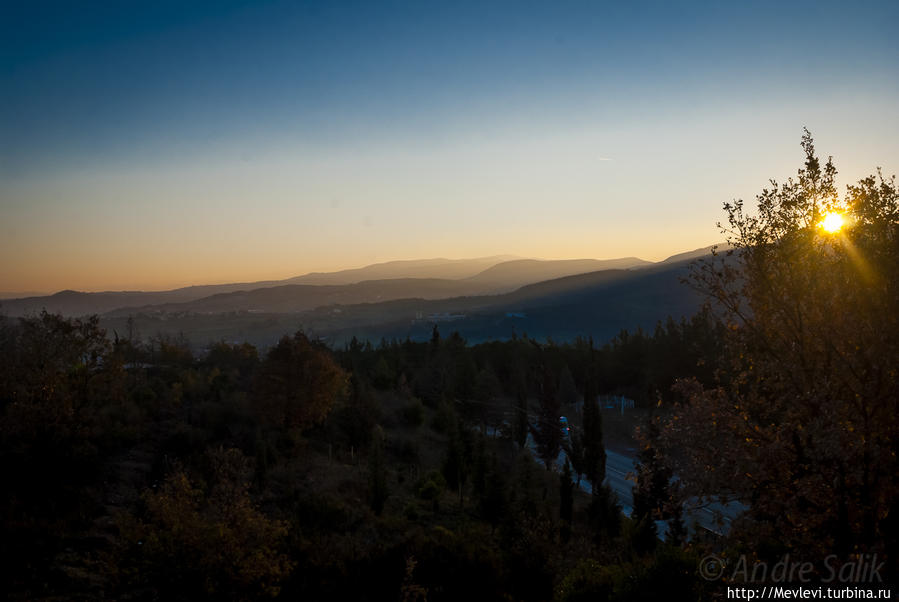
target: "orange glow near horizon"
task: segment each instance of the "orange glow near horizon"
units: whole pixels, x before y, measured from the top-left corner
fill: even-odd
[[[366,245],[353,246],[349,241],[330,252],[307,245],[284,242],[286,237],[274,237],[283,244],[244,246],[234,249],[212,244],[201,252],[196,245],[172,245],[158,247],[136,239],[130,252],[106,248],[98,242],[93,245],[70,243],[65,245],[66,253],[51,244],[33,250],[26,259],[19,257],[17,262],[0,260],[0,292],[50,294],[66,289],[88,292],[115,291],[163,291],[187,286],[282,280],[313,272],[328,272],[359,268],[374,264],[400,260],[415,260],[441,257],[451,259],[473,258],[506,255],[513,257],[551,260],[592,258],[605,259],[633,256],[649,261],[660,261],[671,255],[712,244],[713,236],[701,231],[694,239],[667,245],[641,240],[638,250],[611,236],[592,249],[592,240],[584,232],[565,242],[553,237],[532,248],[517,244],[510,237],[488,244],[459,245],[449,253],[448,245],[413,244],[400,240],[381,249],[373,249]]]

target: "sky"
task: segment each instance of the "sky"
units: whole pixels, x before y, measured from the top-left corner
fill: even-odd
[[[801,128],[809,127],[821,155],[832,155],[845,185],[882,167],[887,174],[899,172],[899,3],[891,2],[468,2],[145,2],[30,2],[5,4],[0,22],[0,291],[153,290],[196,284],[276,279],[397,259],[510,255],[545,258],[607,258],[633,256],[655,261],[723,239],[716,226],[725,201],[754,198],[772,179],[783,181],[802,165]]]

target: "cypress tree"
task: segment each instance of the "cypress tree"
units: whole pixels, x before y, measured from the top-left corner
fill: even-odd
[[[573,485],[571,468],[570,463],[566,460],[562,473],[559,476],[559,487],[560,501],[559,514],[561,523],[560,530],[561,536],[563,541],[567,541],[570,537],[573,512]]]
[[[594,380],[592,375],[588,375],[585,387],[585,393],[583,414],[584,432],[583,450],[584,456],[584,473],[594,491],[601,486],[605,478],[606,455],[603,438],[603,426],[602,415],[598,404]]]
[[[559,420],[560,404],[554,385],[554,379],[551,371],[545,364],[542,368],[542,376],[540,387],[538,425],[533,431],[537,446],[538,455],[549,471],[561,451],[562,432]]]

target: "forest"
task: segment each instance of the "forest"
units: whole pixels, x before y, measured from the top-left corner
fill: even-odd
[[[624,332],[602,348],[585,339],[566,346],[521,339],[470,346],[455,333],[443,337],[435,326],[431,342],[383,341],[377,345],[355,342],[333,351],[299,331],[263,354],[250,345],[216,344],[196,358],[185,341],[157,339],[141,344],[123,337],[110,341],[93,319],[73,320],[46,314],[3,323],[3,391],[7,401],[3,427],[4,515],[4,580],[22,599],[54,595],[106,598],[165,599],[286,597],[356,599],[519,599],[523,600],[574,599],[587,577],[650,599],[674,577],[692,592],[696,561],[681,541],[657,542],[649,516],[664,500],[647,500],[643,521],[623,517],[612,493],[599,487],[593,496],[576,489],[572,472],[601,485],[604,471],[602,414],[592,391],[630,395],[644,408],[681,373],[708,381],[714,368],[698,358],[714,354],[715,326],[709,314],[659,326],[654,334]],[[546,468],[565,446],[573,461],[560,472]],[[557,419],[562,413],[572,417],[573,433],[567,440]],[[525,445],[530,431],[537,444],[535,458]]]

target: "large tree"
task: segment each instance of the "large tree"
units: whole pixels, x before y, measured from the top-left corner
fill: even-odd
[[[694,270],[693,282],[707,293],[726,328],[726,361],[715,388],[706,388],[693,381],[679,385],[685,400],[665,422],[661,439],[688,495],[730,495],[747,503],[751,528],[743,534],[749,542],[775,544],[814,559],[832,553],[884,552],[895,539],[888,521],[896,521],[899,467],[897,463],[899,379],[899,197],[895,181],[877,173],[838,193],[833,161],[820,162],[808,131],[801,141],[806,160],[796,179],[772,184],[757,197],[757,210],[751,213],[741,201],[724,204],[728,222],[722,227],[731,248]]]
[[[328,349],[322,343],[311,340],[301,330],[292,337],[283,337],[275,347],[270,350],[259,371],[256,388],[257,406],[266,419],[277,425],[301,430],[321,422],[327,415],[339,394],[346,388],[347,377],[344,371],[337,365]]]

